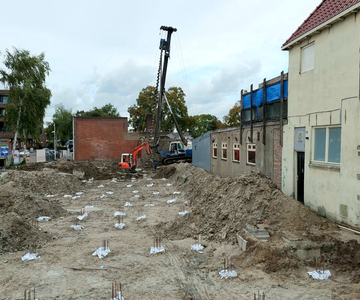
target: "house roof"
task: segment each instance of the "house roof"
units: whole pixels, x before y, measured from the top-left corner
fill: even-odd
[[[309,16],[298,28],[288,39],[283,45],[283,48],[289,44],[293,41],[315,28],[336,16],[360,2],[360,0],[323,0]]]

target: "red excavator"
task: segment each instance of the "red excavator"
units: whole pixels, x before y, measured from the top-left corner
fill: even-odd
[[[121,162],[118,163],[119,166],[132,172],[136,172],[135,171],[137,160],[137,156],[140,151],[144,148],[146,148],[147,154],[151,157],[152,157],[152,153],[148,143],[147,140],[136,147],[132,154],[122,154],[121,158]]]

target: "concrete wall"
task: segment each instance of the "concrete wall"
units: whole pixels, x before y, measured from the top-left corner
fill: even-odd
[[[266,125],[266,137],[265,146],[263,143],[263,127],[259,124],[255,124],[253,128],[253,142],[256,146],[256,152],[255,165],[249,164],[247,154],[247,148],[250,143],[249,141],[250,133],[250,127],[243,127],[242,144],[239,145],[240,155],[240,161],[234,161],[233,145],[240,142],[240,128],[235,128],[216,131],[211,133],[211,172],[224,176],[236,177],[238,175],[247,171],[258,170],[264,174],[268,175],[276,184],[281,185],[281,158],[282,148],[280,144],[280,124]],[[222,158],[222,143],[227,142],[227,159]],[[213,155],[214,143],[217,143],[218,154],[216,158]]]
[[[288,109],[288,123],[284,128],[283,165],[282,169],[283,177],[282,188],[285,193],[296,197],[297,171],[297,154],[294,148],[294,131],[296,127],[306,127],[305,155],[304,203],[312,209],[327,217],[347,224],[353,227],[360,228],[360,182],[358,176],[360,172],[360,157],[357,152],[360,144],[360,131],[359,76],[360,22],[356,17],[356,13],[346,17],[344,21],[340,21],[325,29],[303,42],[294,46],[289,52],[289,86]],[[314,138],[314,129],[320,126],[341,126],[341,154],[340,163],[332,163],[318,162],[313,160]],[[314,42],[314,69],[300,74],[301,46]]]
[[[194,166],[202,168],[208,171],[211,171],[211,151],[210,144],[211,146],[210,136],[211,134],[212,133],[208,132],[204,134],[197,138],[192,141],[192,163]]]
[[[128,133],[128,127],[127,118],[100,118],[96,117],[90,118],[79,118],[74,118],[74,160],[88,160],[92,159],[99,160],[103,160],[112,159],[120,161],[122,153],[132,153],[134,150],[140,137],[140,133]]]

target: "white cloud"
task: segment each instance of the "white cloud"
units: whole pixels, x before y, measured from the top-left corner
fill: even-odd
[[[190,1],[141,0],[130,2],[112,0],[98,1],[92,0],[64,1],[55,3],[44,0],[37,0],[36,4],[23,0],[13,2],[9,1],[2,3],[2,11],[17,11],[16,22],[13,21],[13,14],[3,14],[0,28],[1,50],[14,46],[30,50],[33,53],[45,52],[52,69],[48,82],[53,94],[52,104],[47,111],[46,118],[50,120],[56,104],[63,103],[66,108],[75,110],[88,110],[95,106],[99,107],[110,102],[117,107],[122,116],[127,116],[127,107],[134,104],[141,89],[149,85],[155,85],[159,56],[158,46],[161,37],[159,29],[161,25],[174,26],[179,30],[172,35],[171,57],[169,64],[166,87],[179,86],[185,91],[190,114],[210,113],[222,118],[239,98],[240,89],[249,89],[250,84],[258,85],[265,77],[269,79],[278,75],[283,70],[287,71],[287,52],[281,52],[281,45],[297,28],[318,5],[321,0],[307,0],[299,1],[277,0],[272,1],[260,0],[249,1],[241,0],[226,0],[222,1],[208,0]]]

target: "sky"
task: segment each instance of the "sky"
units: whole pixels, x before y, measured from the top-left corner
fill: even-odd
[[[252,83],[256,88],[265,78],[270,79],[288,71],[288,52],[280,50],[282,45],[320,3],[322,0],[303,0],[299,1],[279,0],[221,0],[184,0],[180,1],[146,0],[131,1],[115,0],[96,1],[92,0],[66,0],[60,1],[38,0],[31,1],[18,0],[16,1],[3,1],[1,5],[2,10],[0,32],[1,69],[5,50],[15,48],[28,50],[33,54],[45,53],[45,60],[49,62],[52,71],[47,79],[47,86],[52,92],[51,104],[46,111],[45,122],[51,121],[57,105],[61,104],[72,111],[87,110],[110,103],[116,107],[122,117],[129,117],[127,110],[129,106],[134,105],[141,90],[149,85],[155,86],[160,52],[159,48],[160,38],[166,38],[166,32],[159,31],[162,25],[176,27],[178,32],[173,33],[171,43],[171,56],[168,67],[166,89],[173,86],[181,87],[185,93],[189,115],[212,114],[221,120],[240,98],[241,89],[248,90]]]

